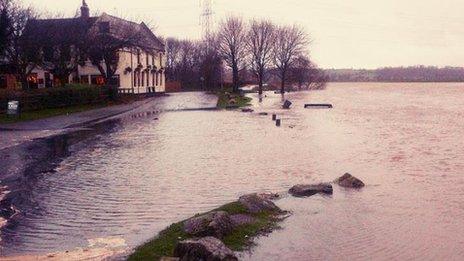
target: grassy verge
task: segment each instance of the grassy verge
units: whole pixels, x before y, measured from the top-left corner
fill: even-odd
[[[218,97],[218,102],[217,107],[221,109],[231,108],[232,107],[237,107],[235,108],[250,106],[250,102],[252,99],[241,94],[232,93],[230,89],[225,89],[220,91],[219,90],[216,94]]]
[[[279,226],[277,224],[280,220],[277,212],[264,212],[256,214],[250,214],[244,206],[238,202],[233,202],[212,211],[225,211],[231,215],[240,214],[247,214],[254,217],[256,221],[252,224],[248,224],[237,227],[234,231],[222,240],[229,248],[235,251],[242,251],[252,246],[253,244],[253,238],[259,235],[268,233]],[[190,236],[183,231],[183,221],[174,224],[160,232],[158,236],[141,246],[137,248],[133,254],[129,256],[128,260],[160,260],[161,257],[168,256],[173,256],[174,251],[176,244],[180,241],[191,238]]]
[[[63,115],[85,111],[105,107],[109,105],[103,104],[99,104],[97,105],[83,105],[60,108],[47,109],[36,111],[25,112],[21,113],[20,117],[18,116],[9,116],[5,114],[0,114],[0,124],[14,123],[18,122],[36,120],[56,116]]]
[[[138,100],[144,99],[144,97],[130,96],[120,96],[117,101],[109,101],[101,103],[95,104],[88,104],[58,108],[53,108],[45,109],[34,111],[30,111],[22,112],[20,116],[9,116],[4,113],[0,114],[0,124],[5,124],[36,120],[57,116],[87,111],[102,108],[116,105],[129,104]]]

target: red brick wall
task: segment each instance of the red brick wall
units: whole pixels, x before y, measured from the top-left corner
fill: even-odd
[[[16,77],[12,74],[1,74],[0,77],[3,79],[0,79],[0,89],[17,89],[17,84]]]
[[[182,91],[181,84],[180,82],[166,82],[165,91],[166,93],[175,92],[180,92]]]

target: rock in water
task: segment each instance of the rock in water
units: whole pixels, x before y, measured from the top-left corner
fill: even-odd
[[[213,236],[219,238],[223,238],[232,231],[234,226],[230,217],[228,213],[223,211],[216,211],[204,215],[192,218],[184,222],[184,231],[188,234],[197,237]]]
[[[275,205],[272,201],[266,198],[255,193],[256,194],[251,194],[242,196],[239,198],[239,202],[247,208],[249,212],[253,213],[257,213],[265,211],[276,211],[281,212],[280,208]]]
[[[182,241],[177,244],[174,251],[174,256],[179,257],[181,261],[196,261],[200,260],[209,261],[234,261],[238,260],[233,251],[226,247],[225,244],[218,239],[213,237],[204,237],[204,238],[188,240]]]
[[[289,191],[290,194],[296,197],[308,197],[319,193],[328,194],[333,194],[333,189],[331,184],[325,183],[320,183],[322,184],[309,185],[305,185],[301,184],[293,186]]]
[[[336,180],[334,182],[343,187],[352,188],[361,188],[365,186],[365,184],[359,179],[355,177],[348,173],[345,173],[344,175]]]
[[[293,103],[288,100],[285,100],[284,105],[283,103],[283,108],[286,109],[290,109],[290,107],[292,104]]]
[[[249,215],[243,214],[237,214],[235,215],[231,215],[231,217],[230,217],[234,226],[236,227],[247,224],[252,224],[256,222],[256,219],[253,217]]]

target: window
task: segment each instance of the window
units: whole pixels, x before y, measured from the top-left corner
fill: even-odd
[[[146,84],[147,82],[146,86],[149,87],[150,85],[150,78],[149,80],[150,76],[149,78],[150,74],[147,70],[146,77],[147,75],[147,77],[146,81],[147,79]]]
[[[141,78],[142,85],[140,86],[144,86],[145,80],[145,74],[146,73],[142,72],[142,80]]]
[[[152,57],[152,64],[154,67],[155,63],[155,55],[154,54],[150,57]]]
[[[160,68],[162,68],[162,53],[159,54],[160,64]]]
[[[34,73],[30,74],[27,78],[28,84],[30,88],[34,89],[38,88],[38,77],[37,73]]]
[[[141,54],[140,50],[137,50],[137,62],[139,66],[141,63]]]
[[[156,72],[156,86],[158,86],[158,80],[159,74],[160,73]]]
[[[146,53],[146,64],[148,67],[149,63],[149,55],[150,54]]]
[[[134,80],[133,85],[134,87],[137,86],[137,73],[134,73],[133,76],[133,82]]]
[[[53,83],[51,79],[51,75],[50,73],[46,73],[44,74],[45,80],[45,87],[49,88],[52,87]],[[74,80],[74,82],[78,83],[79,82],[79,78],[76,76]]]
[[[89,80],[88,75],[82,75],[80,78],[80,83],[83,84],[89,84]]]
[[[105,84],[105,80],[103,76],[99,75],[91,75],[91,84],[94,85],[98,85],[100,86]]]
[[[163,84],[163,73],[160,73],[160,86],[164,85]]]

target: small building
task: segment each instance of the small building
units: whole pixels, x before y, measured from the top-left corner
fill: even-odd
[[[43,88],[56,86],[61,82],[53,74],[53,63],[50,62],[57,48],[73,41],[77,42],[85,38],[91,33],[97,32],[110,34],[114,37],[125,38],[121,29],[137,32],[138,37],[137,41],[138,45],[120,48],[117,57],[118,61],[112,78],[106,82],[102,72],[108,68],[104,61],[97,65],[89,59],[83,59],[68,78],[66,83],[74,83],[98,85],[115,85],[122,91],[130,93],[165,92],[165,69],[166,59],[164,43],[158,39],[145,23],[136,23],[112,16],[105,13],[96,17],[91,17],[87,3],[83,0],[80,17],[60,19],[43,19],[31,20],[27,27],[27,33],[29,37],[41,45],[40,51],[44,61],[40,66],[36,66],[28,78],[30,88]]]

